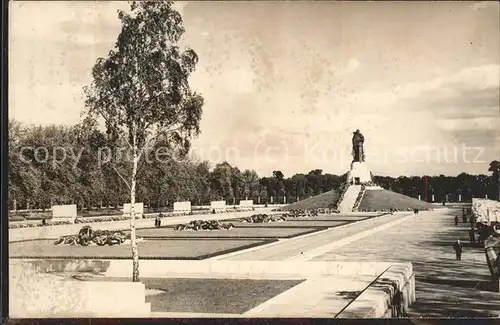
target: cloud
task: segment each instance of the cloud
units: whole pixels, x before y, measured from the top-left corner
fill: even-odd
[[[492,64],[473,67],[468,67],[441,77],[418,83],[410,84],[402,87],[397,91],[399,98],[394,100],[394,105],[406,108],[412,115],[419,114],[428,116],[427,123],[444,132],[448,135],[448,140],[441,143],[460,143],[482,147],[486,149],[486,155],[497,155],[500,150],[500,143],[496,140],[500,131],[500,65]]]
[[[358,128],[365,134],[367,150],[382,152],[401,147],[408,150],[423,144],[445,148],[456,143],[486,146],[491,151],[496,146],[493,142],[498,128],[498,65],[473,66],[429,80],[394,87],[391,91],[372,92],[359,89],[340,98],[335,92],[316,97],[317,107],[313,114],[303,112],[300,94],[286,89],[277,88],[268,100],[250,94],[252,75],[251,70],[233,69],[222,78],[233,94],[235,88],[240,94],[229,105],[210,109],[210,120],[205,120],[209,126],[217,122],[218,127],[205,136],[217,141],[217,145],[223,147],[236,146],[240,153],[239,159],[233,161],[245,167],[255,167],[261,172],[273,169],[277,160],[284,171],[308,170],[315,168],[338,172],[348,168],[351,131]],[[257,148],[270,148],[271,158],[257,161],[253,150]],[[382,169],[383,165],[373,167]],[[251,106],[252,114],[247,111]]]
[[[445,130],[452,131],[462,131],[467,130],[467,131],[480,129],[485,130],[500,130],[500,121],[499,117],[476,117],[472,118],[455,118],[439,119],[440,126]]]
[[[496,1],[477,1],[469,5],[471,9],[475,11],[490,8],[497,8],[498,10],[498,2]]]
[[[424,93],[437,95],[441,92],[446,91],[451,92],[471,89],[475,89],[479,90],[484,89],[498,88],[500,84],[500,64],[489,64],[485,65],[472,67],[468,67],[454,73],[422,82],[412,83],[398,87],[396,87],[394,91],[405,97],[418,97],[423,95]]]
[[[256,82],[256,77],[253,71],[249,69],[239,68],[227,72],[222,75],[222,81],[226,89],[230,89],[232,94],[243,94],[255,92],[254,91],[256,87],[255,80]]]
[[[184,14],[184,10],[189,3],[189,1],[176,1],[175,3],[174,1],[172,8],[179,12],[182,16]]]
[[[346,68],[346,73],[351,73],[358,69],[359,65],[360,67],[360,62],[357,60],[353,58],[352,58],[348,60]]]
[[[365,92],[356,98],[354,102],[371,108],[389,106],[407,110],[413,114],[428,112],[432,116],[440,118],[464,118],[497,117],[500,98],[500,65],[495,64],[472,67],[468,67],[440,77],[421,82],[411,83],[393,87],[391,91],[379,93]]]

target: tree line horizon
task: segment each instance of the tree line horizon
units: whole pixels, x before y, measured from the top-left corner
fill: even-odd
[[[14,120],[9,120],[9,208],[12,209],[15,201],[18,209],[26,208],[28,203],[31,208],[48,208],[54,204],[75,203],[80,207],[118,206],[129,202],[129,190],[111,166],[97,166],[97,149],[107,141],[105,133],[96,129],[86,129],[80,125],[69,126],[57,125],[27,125]],[[138,181],[137,202],[144,202],[153,208],[170,206],[176,201],[190,201],[194,205],[204,205],[214,200],[224,200],[229,204],[237,204],[241,200],[249,199],[257,203],[291,203],[338,188],[346,181],[347,173],[341,175],[325,173],[320,168],[286,177],[282,171],[276,170],[268,176],[260,176],[255,170],[249,169],[242,170],[226,161],[213,165],[207,161],[197,161],[186,158],[182,161],[170,161],[160,162],[153,159],[141,171],[141,176]],[[435,203],[445,200],[457,202],[460,194],[462,202],[470,201],[474,197],[498,198],[498,161],[492,161],[485,174],[473,175],[464,172],[456,176],[437,175],[407,176],[402,175],[398,177],[374,175],[373,182],[386,189],[416,198],[420,195],[421,199],[430,201],[433,194]],[[30,159],[30,152],[23,152],[25,160],[22,160],[20,149],[25,146],[50,148],[65,147],[83,151],[80,160],[74,169],[69,162],[58,162],[57,167],[50,163],[24,162]],[[116,167],[125,173],[128,165],[124,162]],[[49,162],[57,158],[50,155],[44,158]],[[428,185],[427,192],[425,188],[425,177]]]

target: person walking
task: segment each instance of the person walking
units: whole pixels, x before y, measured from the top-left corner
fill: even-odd
[[[458,216],[455,216],[455,217],[454,221],[455,219],[455,225],[458,225],[459,220]]]
[[[396,318],[400,318],[405,317],[404,308],[404,299],[402,291],[398,290],[397,290],[394,296],[393,303],[395,310],[395,316]]]
[[[462,216],[463,223],[466,223],[467,221],[467,216],[465,215]]]
[[[475,234],[474,229],[470,229],[469,232],[470,243],[473,244],[475,244]]]
[[[462,250],[463,250],[462,246],[460,242],[460,240],[457,240],[453,246],[456,254],[456,260],[461,260]]]

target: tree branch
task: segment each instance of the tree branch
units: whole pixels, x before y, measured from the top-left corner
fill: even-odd
[[[110,164],[113,169],[117,174],[123,181],[127,186],[129,189],[130,191],[131,187],[127,181],[125,179],[119,172],[113,164]]]
[[[156,132],[156,135],[149,139],[143,149],[143,151],[147,150],[153,141],[154,140],[156,141],[160,135],[167,135],[167,134],[181,129],[181,126],[171,129],[167,130],[160,131],[162,130]]]
[[[133,149],[133,147],[126,137],[124,136],[119,128],[115,128],[115,129],[121,138],[129,145],[130,149]],[[113,125],[109,123],[109,120],[101,110],[98,110],[99,116],[100,114],[107,123],[111,126]]]
[[[160,135],[164,134],[165,135],[171,132],[177,131],[177,130],[181,129],[180,125],[179,127],[168,130],[161,131],[157,131],[156,135],[149,139],[145,145],[139,152],[138,159],[140,160],[145,152],[149,149],[150,149],[150,145],[156,141]],[[141,164],[138,169],[137,174],[140,171],[145,163],[146,159],[141,162]]]

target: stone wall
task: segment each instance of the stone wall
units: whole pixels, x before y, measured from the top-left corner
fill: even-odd
[[[389,318],[396,317],[396,307],[393,303],[396,292],[400,291],[403,295],[403,303],[405,312],[416,301],[415,290],[415,278],[411,263],[405,264],[397,264],[391,266],[377,278],[336,317],[339,318]]]
[[[9,299],[9,313],[11,318],[54,318],[99,317],[146,316],[151,312],[150,304],[145,302],[145,287],[143,283],[123,282],[80,281],[71,279],[65,279],[49,274],[37,272],[36,267],[29,263],[10,264]]]

